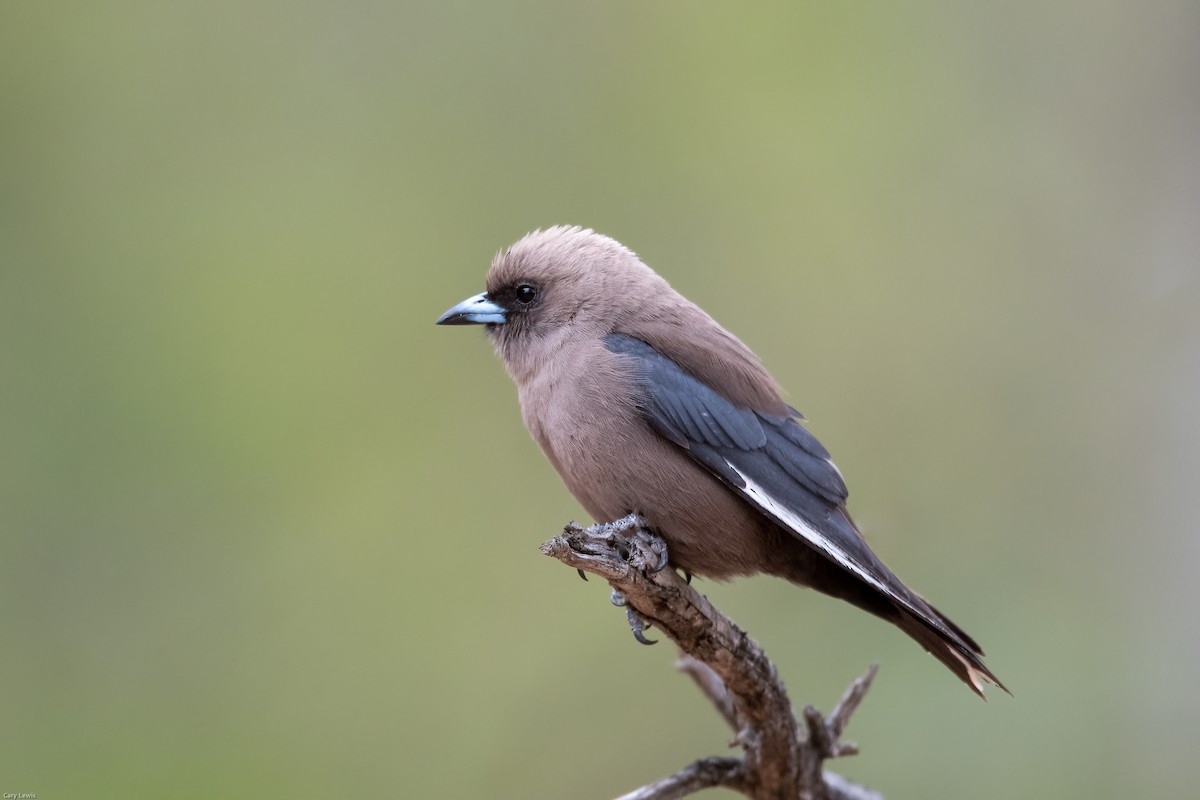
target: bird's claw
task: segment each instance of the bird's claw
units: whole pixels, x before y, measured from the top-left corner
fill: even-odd
[[[627,620],[635,640],[644,645],[651,645],[656,644],[658,640],[651,640],[645,637],[644,633],[651,625],[641,614],[628,604],[624,594],[614,588],[609,598],[613,606],[625,608]]]
[[[652,645],[656,644],[658,640],[651,640],[645,637],[644,633],[645,627],[648,627],[642,618],[636,612],[631,609],[627,609],[627,617],[630,623],[632,633],[636,641],[643,645]]]
[[[651,574],[656,574],[661,572],[669,566],[668,549],[665,540],[655,537],[654,542],[654,553],[658,558],[657,562],[650,567]]]
[[[617,549],[622,559],[635,568],[652,575],[662,571],[669,565],[668,546],[662,538],[648,530],[646,521],[638,514],[630,514],[622,519],[593,527],[590,532],[601,535],[608,544]],[[650,622],[631,606],[622,592],[613,588],[610,598],[611,605],[624,608],[627,620],[635,640],[644,645],[656,644],[657,640],[648,639],[644,634],[651,626]],[[572,528],[578,526],[569,526],[566,532],[570,533]]]

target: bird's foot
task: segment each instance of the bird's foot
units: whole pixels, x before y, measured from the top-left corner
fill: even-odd
[[[623,559],[635,567],[651,574],[659,573],[668,566],[669,558],[668,548],[664,539],[649,529],[647,521],[638,514],[634,513],[616,521],[596,526],[593,530],[604,536],[611,542]]]
[[[564,527],[564,535],[581,535],[594,539],[615,550],[622,560],[648,574],[658,574],[670,564],[667,544],[663,538],[649,529],[646,520],[638,514],[630,514],[625,517],[610,523],[599,523],[585,530],[573,522]],[[587,580],[582,570],[578,570],[582,579]],[[586,546],[581,552],[589,552]]]
[[[630,514],[624,518],[598,527],[602,533],[611,537],[611,542],[623,559],[636,568],[648,574],[656,574],[668,566],[669,557],[667,545],[664,539],[648,530],[647,523],[639,514]],[[646,638],[645,633],[652,624],[635,609],[627,604],[624,594],[614,589],[610,598],[613,605],[625,608],[627,620],[634,638],[641,644],[652,645],[658,641]]]
[[[646,520],[636,513],[613,522],[594,525],[585,531],[573,522],[564,528],[564,535],[585,535],[599,541],[578,549],[577,552],[586,553],[593,549],[598,554],[606,547],[616,551],[617,555],[630,566],[647,576],[659,573],[669,565],[668,547],[664,539],[648,529]],[[644,632],[651,627],[651,623],[635,609],[627,604],[625,595],[614,589],[611,596],[612,605],[624,608],[629,625],[635,639],[642,644],[655,644],[656,640],[647,639]],[[579,569],[580,578],[587,579],[583,570]]]
[[[654,645],[658,640],[651,640],[645,637],[644,632],[651,627],[651,623],[632,607],[628,605],[624,594],[615,589],[611,592],[610,601],[614,606],[623,607],[634,638],[643,645]]]

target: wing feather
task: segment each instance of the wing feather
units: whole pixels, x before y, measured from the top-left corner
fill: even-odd
[[[903,606],[924,617],[930,616],[922,603],[876,557],[844,510],[847,492],[843,478],[824,447],[793,418],[759,413],[736,405],[644,341],[621,334],[611,334],[604,339],[607,349],[631,359],[641,393],[639,403],[650,425],[663,436],[688,451],[691,457],[715,474],[760,511],[830,559]]]

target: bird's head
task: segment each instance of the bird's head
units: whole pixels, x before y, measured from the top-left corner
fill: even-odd
[[[641,314],[649,313],[651,302],[670,290],[665,281],[643,264],[633,252],[612,238],[578,227],[558,226],[530,233],[495,256],[487,276],[485,292],[463,301],[444,313],[436,322],[445,325],[483,324],[514,376],[533,368],[565,343],[583,337],[601,338]]]

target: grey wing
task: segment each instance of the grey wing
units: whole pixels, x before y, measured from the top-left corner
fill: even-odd
[[[982,696],[984,681],[1004,687],[983,663],[979,646],[962,630],[909,589],[873,554],[845,510],[846,488],[826,449],[794,419],[739,407],[645,341],[615,333],[605,338],[607,349],[629,359],[639,386],[639,408],[654,431],[682,448],[758,510],[850,574],[877,590],[901,612],[896,618],[882,613],[938,658]]]
[[[606,349],[631,359],[640,391],[639,408],[655,432],[688,451],[691,457],[715,474],[753,506],[837,564],[902,605],[925,617],[923,606],[873,553],[844,510],[847,492],[843,478],[824,447],[793,418],[761,413],[737,406],[644,341],[622,334],[611,334],[605,338]]]

